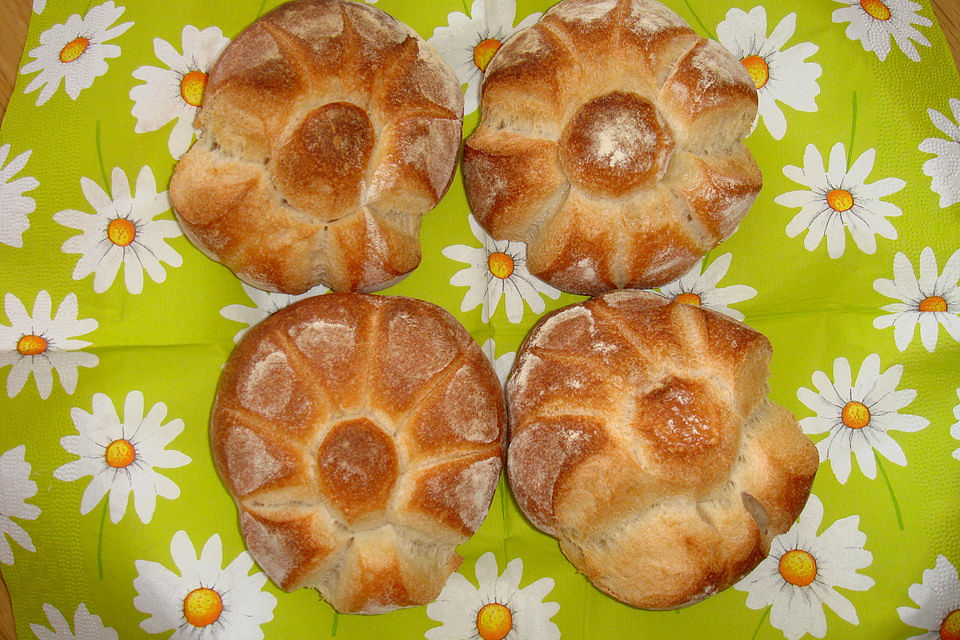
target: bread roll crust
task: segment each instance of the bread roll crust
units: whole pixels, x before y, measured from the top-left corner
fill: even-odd
[[[178,164],[169,187],[174,211],[189,239],[209,257],[227,266],[242,280],[262,289],[297,294],[321,283],[336,291],[372,291],[391,285],[416,267],[420,262],[419,229],[421,216],[434,207],[452,183],[462,134],[463,97],[458,80],[440,54],[408,27],[374,7],[345,0],[293,0],[269,12],[235,38],[211,69],[202,106],[196,117],[199,139]]]
[[[790,528],[807,500],[819,461],[815,446],[802,432],[794,416],[766,398],[770,343],[761,333],[718,313],[676,302],[650,292],[626,291],[605,294],[547,315],[536,324],[522,346],[507,385],[510,438],[507,462],[508,477],[520,508],[536,527],[559,539],[562,552],[595,586],[623,602],[646,610],[684,607],[732,585],[766,557],[772,539]]]
[[[267,575],[284,591],[313,586],[341,613],[374,613],[432,602],[461,560],[454,549],[476,531],[487,513],[501,470],[506,429],[503,391],[491,364],[464,328],[447,312],[427,302],[405,298],[356,294],[330,294],[306,299],[276,313],[249,330],[227,361],[218,387],[210,425],[211,443],[216,468],[239,509],[241,529],[250,551]]]
[[[482,121],[465,143],[463,169],[465,188],[475,217],[494,238],[528,243],[528,267],[534,275],[567,292],[591,295],[618,288],[658,287],[682,275],[711,249],[732,234],[762,188],[761,172],[743,142],[757,114],[757,89],[741,64],[718,43],[701,38],[678,16],[655,0],[560,0],[537,23],[507,41],[489,63],[482,87]]]

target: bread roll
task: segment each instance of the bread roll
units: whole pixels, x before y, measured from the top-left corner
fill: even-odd
[[[336,291],[372,291],[391,285],[420,264],[419,231],[421,216],[435,206],[452,182],[462,135],[463,96],[456,76],[437,51],[409,28],[377,8],[346,0],[298,0],[280,6],[253,23],[229,45],[210,71],[202,107],[195,118],[200,138],[178,164],[169,187],[174,210],[187,237],[209,257],[229,267],[241,280],[261,289],[299,294],[320,283]]]
[[[540,22],[509,39],[491,60],[482,84],[481,123],[466,141],[462,166],[466,191],[474,215],[495,239],[527,242],[528,268],[534,275],[567,292],[591,295],[617,288],[645,288],[663,285],[685,273],[710,249],[732,234],[762,188],[761,172],[742,141],[756,118],[758,99],[754,83],[740,62],[718,43],[698,37],[680,17],[654,0],[562,0],[547,12]]]
[[[407,298],[351,294],[330,294],[306,299],[274,314],[246,333],[227,362],[218,387],[211,422],[211,442],[216,468],[240,510],[240,527],[250,552],[266,574],[284,591],[313,586],[341,613],[376,613],[432,602],[461,560],[454,549],[476,531],[487,513],[500,474],[505,436],[505,414],[501,386],[488,359],[466,331],[450,314],[430,303]]]
[[[761,334],[721,314],[669,300],[651,292],[627,291],[610,293],[562,309],[541,319],[525,340],[507,386],[509,420],[508,477],[519,506],[535,526],[558,539],[563,553],[596,587],[627,604],[646,609],[670,609],[690,605],[734,584],[766,557],[772,539],[790,528],[807,500],[818,465],[818,451],[789,412],[766,398],[770,342]]]

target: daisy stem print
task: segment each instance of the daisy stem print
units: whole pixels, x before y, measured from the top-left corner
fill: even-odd
[[[849,145],[847,151],[847,166],[851,166],[852,160],[853,148],[857,122],[857,91],[852,91],[851,118],[851,128]]]
[[[103,185],[105,189],[109,187],[110,184],[105,167],[102,150],[101,123],[99,119],[96,123],[96,129],[95,136],[97,157]]]
[[[751,637],[751,640],[756,640],[757,637],[760,631],[763,627],[770,613],[770,609],[766,608],[763,613]]]
[[[690,13],[694,18],[701,29],[702,33],[711,39],[716,39],[716,37],[703,21],[698,14],[693,8],[688,0],[684,0],[684,3]]]
[[[899,503],[896,497],[892,484],[886,471],[882,463],[881,457],[878,451],[875,452],[877,467],[887,487],[892,503],[898,526],[901,531],[904,530],[902,515]]]
[[[103,568],[102,550],[103,544],[103,537],[108,507],[108,502],[105,501],[101,509],[101,514],[97,539],[97,560],[98,574],[101,581],[104,577]]]

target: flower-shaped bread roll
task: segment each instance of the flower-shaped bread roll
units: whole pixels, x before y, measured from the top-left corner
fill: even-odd
[[[732,585],[765,558],[774,537],[788,530],[806,503],[819,461],[815,446],[802,432],[794,416],[766,397],[771,345],[763,335],[719,313],[670,300],[651,292],[617,291],[564,308],[543,318],[526,338],[507,386],[509,420],[508,477],[520,507],[535,526],[559,539],[562,552],[598,588],[628,604],[647,609],[668,609],[689,605]]]
[[[680,276],[709,250],[733,233],[761,189],[761,172],[743,143],[756,115],[758,99],[754,83],[740,62],[718,43],[698,37],[680,17],[654,0],[562,0],[545,14],[540,22],[509,39],[491,60],[482,87],[482,122],[465,143],[463,170],[467,193],[474,215],[494,238],[527,242],[529,271],[558,288],[572,293],[593,294],[616,288],[660,286]]]
[[[433,304],[409,298],[342,293],[312,297],[277,312],[245,334],[226,364],[217,392],[211,424],[211,439],[216,467],[240,510],[240,527],[251,553],[268,576],[286,591],[313,586],[341,613],[375,613],[432,602],[461,560],[455,549],[477,530],[487,513],[500,473],[505,435],[505,415],[502,388],[491,364],[467,331],[447,312]]]
[[[210,72],[197,122],[200,138],[178,164],[169,189],[174,208],[187,236],[209,257],[228,266],[243,281],[266,290],[300,294],[320,283],[336,291],[371,291],[391,285],[416,267],[420,262],[419,231],[421,216],[434,207],[452,182],[461,140],[463,98],[458,81],[438,52],[409,28],[377,8],[345,0],[295,0],[270,11],[239,35],[226,49]]]

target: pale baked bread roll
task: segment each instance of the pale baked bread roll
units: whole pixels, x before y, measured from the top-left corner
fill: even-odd
[[[350,294],[330,294],[307,299],[281,310],[250,330],[229,358],[219,383],[211,421],[211,443],[217,470],[240,509],[240,527],[250,551],[264,572],[284,591],[313,586],[341,613],[376,613],[432,602],[461,560],[454,549],[476,531],[487,513],[500,474],[505,436],[505,416],[502,390],[491,364],[465,329],[447,312],[433,304],[408,298]]]
[[[198,140],[178,164],[169,187],[175,213],[189,239],[209,257],[229,267],[241,280],[261,289],[298,294],[320,283],[336,291],[372,291],[391,285],[420,264],[419,230],[422,215],[435,206],[451,184],[461,144],[463,97],[457,78],[438,52],[411,29],[377,8],[346,0],[298,0],[280,6],[253,23],[229,45],[210,71],[202,106],[197,115]]]
[[[762,334],[719,313],[672,301],[648,291],[612,292],[560,310],[543,318],[525,339],[507,387],[509,421],[508,477],[520,508],[535,526],[558,539],[563,553],[596,587],[627,604],[646,609],[669,609],[690,605],[732,585],[766,557],[772,539],[790,528],[806,502],[819,461],[816,449],[787,410],[766,398],[770,343]]]
[[[466,141],[462,168],[472,213],[495,239],[527,242],[527,265],[532,274],[567,292],[592,295],[615,288],[657,287],[682,275],[708,251],[733,233],[761,190],[761,172],[743,142],[756,116],[758,100],[755,86],[742,64],[717,42],[700,38],[680,17],[654,0],[563,0],[546,12],[540,22],[510,38],[494,56],[483,79],[480,124]]]

